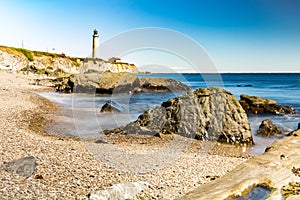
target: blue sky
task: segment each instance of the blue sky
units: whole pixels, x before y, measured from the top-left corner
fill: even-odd
[[[225,72],[247,72],[272,71],[279,72],[283,71],[300,72],[300,1],[294,0],[185,0],[113,0],[75,1],[59,0],[45,1],[23,0],[0,0],[0,20],[0,45],[21,47],[23,41],[24,48],[46,51],[64,52],[68,55],[86,57],[91,53],[91,36],[94,28],[99,29],[100,37],[100,43],[105,41],[122,32],[137,28],[150,27],[157,27],[171,29],[186,35],[194,40],[205,49],[217,67],[218,71]],[[134,54],[123,57],[127,61],[140,64],[142,56],[140,51],[136,57]],[[158,59],[154,62],[160,65],[164,56],[154,55],[153,59]],[[169,65],[186,65],[175,59]]]

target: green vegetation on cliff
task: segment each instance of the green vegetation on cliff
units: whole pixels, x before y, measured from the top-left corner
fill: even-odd
[[[83,58],[77,58],[66,56],[66,55],[62,53],[62,54],[53,53],[38,51],[32,51],[27,49],[21,48],[10,47],[4,46],[0,46],[0,50],[11,54],[18,55],[22,55],[29,61],[34,61],[34,57],[39,57],[48,56],[54,58],[64,58],[68,59],[73,63],[71,64],[78,67],[79,65],[80,67],[80,63],[77,62],[78,59],[81,61],[85,60]]]

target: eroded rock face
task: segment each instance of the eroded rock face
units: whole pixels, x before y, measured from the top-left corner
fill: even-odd
[[[273,124],[271,120],[269,119],[265,119],[267,120],[263,120],[257,131],[258,134],[264,136],[269,137],[275,135],[280,134],[282,133],[281,128]]]
[[[276,101],[269,99],[259,97],[255,96],[251,96],[244,94],[243,93],[240,97],[240,103],[246,112],[247,113],[259,114],[263,113],[280,114],[295,114],[295,110],[292,107],[288,106],[278,105]]]
[[[68,93],[72,93],[73,91],[74,86],[75,82],[75,75],[70,75],[72,76],[66,77],[56,78],[53,82],[57,92]]]
[[[214,88],[204,89],[201,88],[194,91],[191,90],[187,93],[176,98],[172,98],[153,109],[147,111],[140,115],[137,120],[121,128],[109,131],[105,131],[106,134],[117,132],[121,132],[127,134],[148,134],[152,135],[173,133],[188,137],[206,140],[212,140],[230,143],[245,143],[252,144],[253,140],[251,131],[247,116],[236,97],[231,93],[223,89]]]
[[[99,73],[105,72],[120,73],[125,73],[123,72],[132,73],[138,73],[138,71],[137,67],[133,64],[121,62],[112,62],[115,60],[104,61],[106,60],[98,59],[85,59],[80,69],[80,73],[85,73],[90,70],[95,71],[96,71]]]

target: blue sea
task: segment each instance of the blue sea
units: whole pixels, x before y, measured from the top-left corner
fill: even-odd
[[[273,123],[280,126],[285,133],[289,132],[296,129],[300,120],[300,73],[226,73],[224,74],[140,74],[139,77],[158,77],[171,78],[182,82],[190,86],[194,89],[212,87],[221,87],[231,92],[239,98],[241,94],[253,95],[276,100],[278,104],[291,106],[296,109],[297,114],[289,115],[248,115],[256,146],[251,153],[256,154],[262,153],[266,147],[279,137],[265,138],[256,135],[256,132],[262,120],[267,119],[271,119]],[[61,110],[62,114],[61,124],[56,127],[54,125],[48,130],[56,134],[70,135],[69,134],[87,138],[92,137],[102,137],[99,133],[103,130],[113,128],[124,125],[134,120],[146,110],[153,108],[159,105],[170,98],[180,95],[180,93],[157,93],[114,95],[76,94],[64,94],[49,92],[44,92],[39,94],[62,106],[64,109]],[[105,113],[100,113],[101,106],[110,100],[113,100],[125,108],[125,112],[117,114]]]

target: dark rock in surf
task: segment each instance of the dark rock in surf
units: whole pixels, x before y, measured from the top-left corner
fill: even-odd
[[[236,97],[231,93],[223,89],[214,88],[205,89],[201,88],[194,91],[192,89],[187,93],[176,98],[172,98],[153,109],[147,111],[140,115],[136,121],[130,123],[124,127],[112,130],[105,131],[105,134],[115,133],[136,134],[156,135],[159,134],[178,134],[187,137],[196,138],[204,140],[211,140],[230,143],[244,143],[253,144],[253,138],[247,116]]]
[[[101,112],[120,112],[124,111],[124,107],[113,101],[109,101],[103,105],[100,111]]]
[[[264,98],[255,96],[251,96],[244,94],[243,93],[240,97],[240,103],[243,108],[246,112],[246,113],[259,114],[267,113],[274,114],[295,114],[295,110],[292,107],[288,106],[278,105],[276,101],[274,100]]]
[[[244,85],[238,84],[237,87],[252,87],[252,84],[248,84]]]
[[[281,128],[276,125],[274,125],[272,121],[269,119],[265,119],[267,120],[263,120],[257,131],[258,134],[264,136],[268,137],[279,134],[282,134],[282,132]]]

